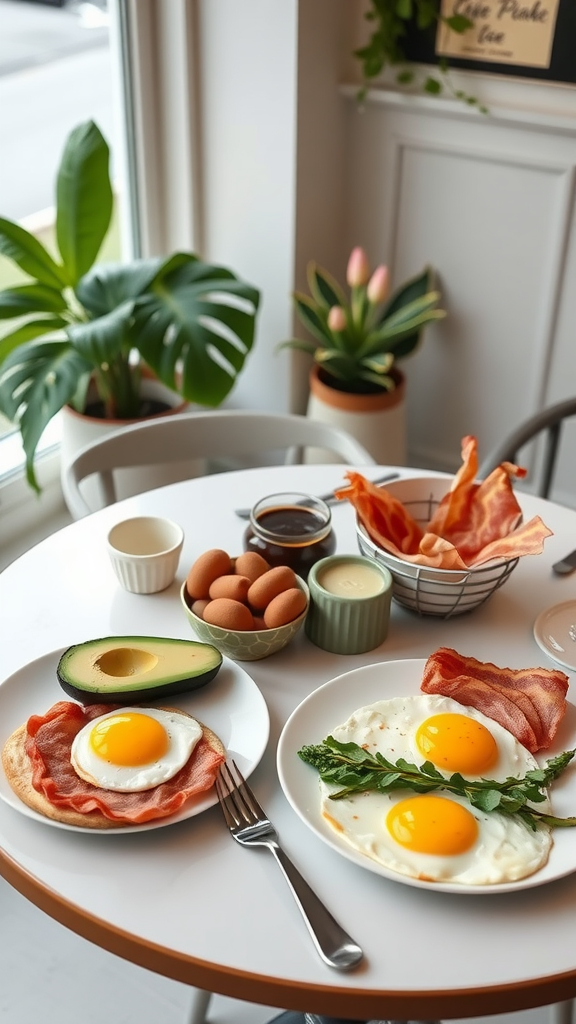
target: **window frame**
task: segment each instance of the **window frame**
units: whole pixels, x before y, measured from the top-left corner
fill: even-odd
[[[201,242],[198,133],[197,0],[114,0],[109,1],[114,106],[119,126],[120,152],[115,152],[116,175],[122,196],[128,197],[120,204],[122,251],[126,259],[164,254],[179,249],[198,249]],[[54,509],[60,475],[59,443],[52,441],[38,454],[37,465],[42,492],[39,500],[26,482],[23,455],[16,465],[12,456],[10,468],[0,480],[0,532],[3,547],[23,528],[34,530]],[[55,507],[65,509],[61,491]],[[0,440],[0,465],[2,461],[2,440]]]

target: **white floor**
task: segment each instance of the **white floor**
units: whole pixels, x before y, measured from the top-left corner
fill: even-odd
[[[0,948],[2,952],[0,991],[0,1024],[189,1024],[190,993],[186,986],[154,974],[105,952],[61,926],[31,904],[0,878]],[[208,1010],[208,1024],[265,1024],[282,1011],[214,996]],[[543,1009],[476,1019],[472,1024],[552,1024],[549,1010]]]

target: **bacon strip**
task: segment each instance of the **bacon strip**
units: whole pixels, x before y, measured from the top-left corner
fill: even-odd
[[[173,778],[152,789],[141,792],[123,793],[98,788],[79,778],[70,762],[70,751],[74,737],[88,722],[114,709],[112,705],[92,705],[85,708],[71,702],[57,702],[44,716],[32,715],[27,722],[26,751],[32,762],[32,784],[37,791],[43,793],[54,806],[71,809],[87,814],[95,810],[112,820],[138,824],[175,813],[190,797],[208,790],[214,783],[219,765],[225,760],[224,756],[213,750],[204,738],[200,740],[187,763]]]
[[[569,684],[568,676],[561,671],[538,668],[515,669],[500,668],[489,662],[485,663],[462,655],[450,648],[441,647],[430,656],[426,663],[421,684],[422,692],[451,697],[463,705],[475,708],[499,723],[511,733],[532,753],[550,747],[566,709],[565,697]]]
[[[429,523],[423,529],[416,523],[404,506],[383,487],[377,487],[357,472],[351,471],[345,473],[350,485],[335,492],[338,499],[348,499],[355,508],[360,521],[374,542],[391,554],[406,561],[449,570],[464,570],[477,567],[495,559],[508,559],[542,552],[544,540],[552,533],[538,515],[525,524],[521,523],[522,512],[512,489],[512,478],[523,477],[527,471],[510,463],[502,463],[483,482],[475,483],[478,467],[476,439],[469,435],[462,440],[462,466],[455,476],[449,493],[443,498]]]

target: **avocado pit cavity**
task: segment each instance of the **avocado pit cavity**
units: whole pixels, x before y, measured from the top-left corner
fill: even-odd
[[[158,657],[146,650],[135,648],[122,647],[106,651],[95,660],[95,667],[107,676],[123,678],[151,672],[158,664]]]

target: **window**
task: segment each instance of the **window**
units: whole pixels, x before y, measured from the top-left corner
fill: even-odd
[[[96,0],[90,3],[59,3],[3,0],[0,4],[0,28],[3,44],[0,54],[0,133],[4,141],[0,173],[1,215],[20,223],[49,247],[54,223],[54,188],[57,169],[66,136],[75,125],[89,118],[95,120],[110,143],[113,154],[119,149],[117,139],[119,119],[113,111],[116,103],[111,46],[110,17],[107,0]],[[14,426],[0,416],[0,483],[22,473],[23,455],[19,434]],[[40,450],[49,453],[59,442],[59,424],[55,419],[46,430]],[[17,282],[18,275],[10,261],[0,256],[0,287]],[[108,243],[119,257],[121,243],[117,237]]]

